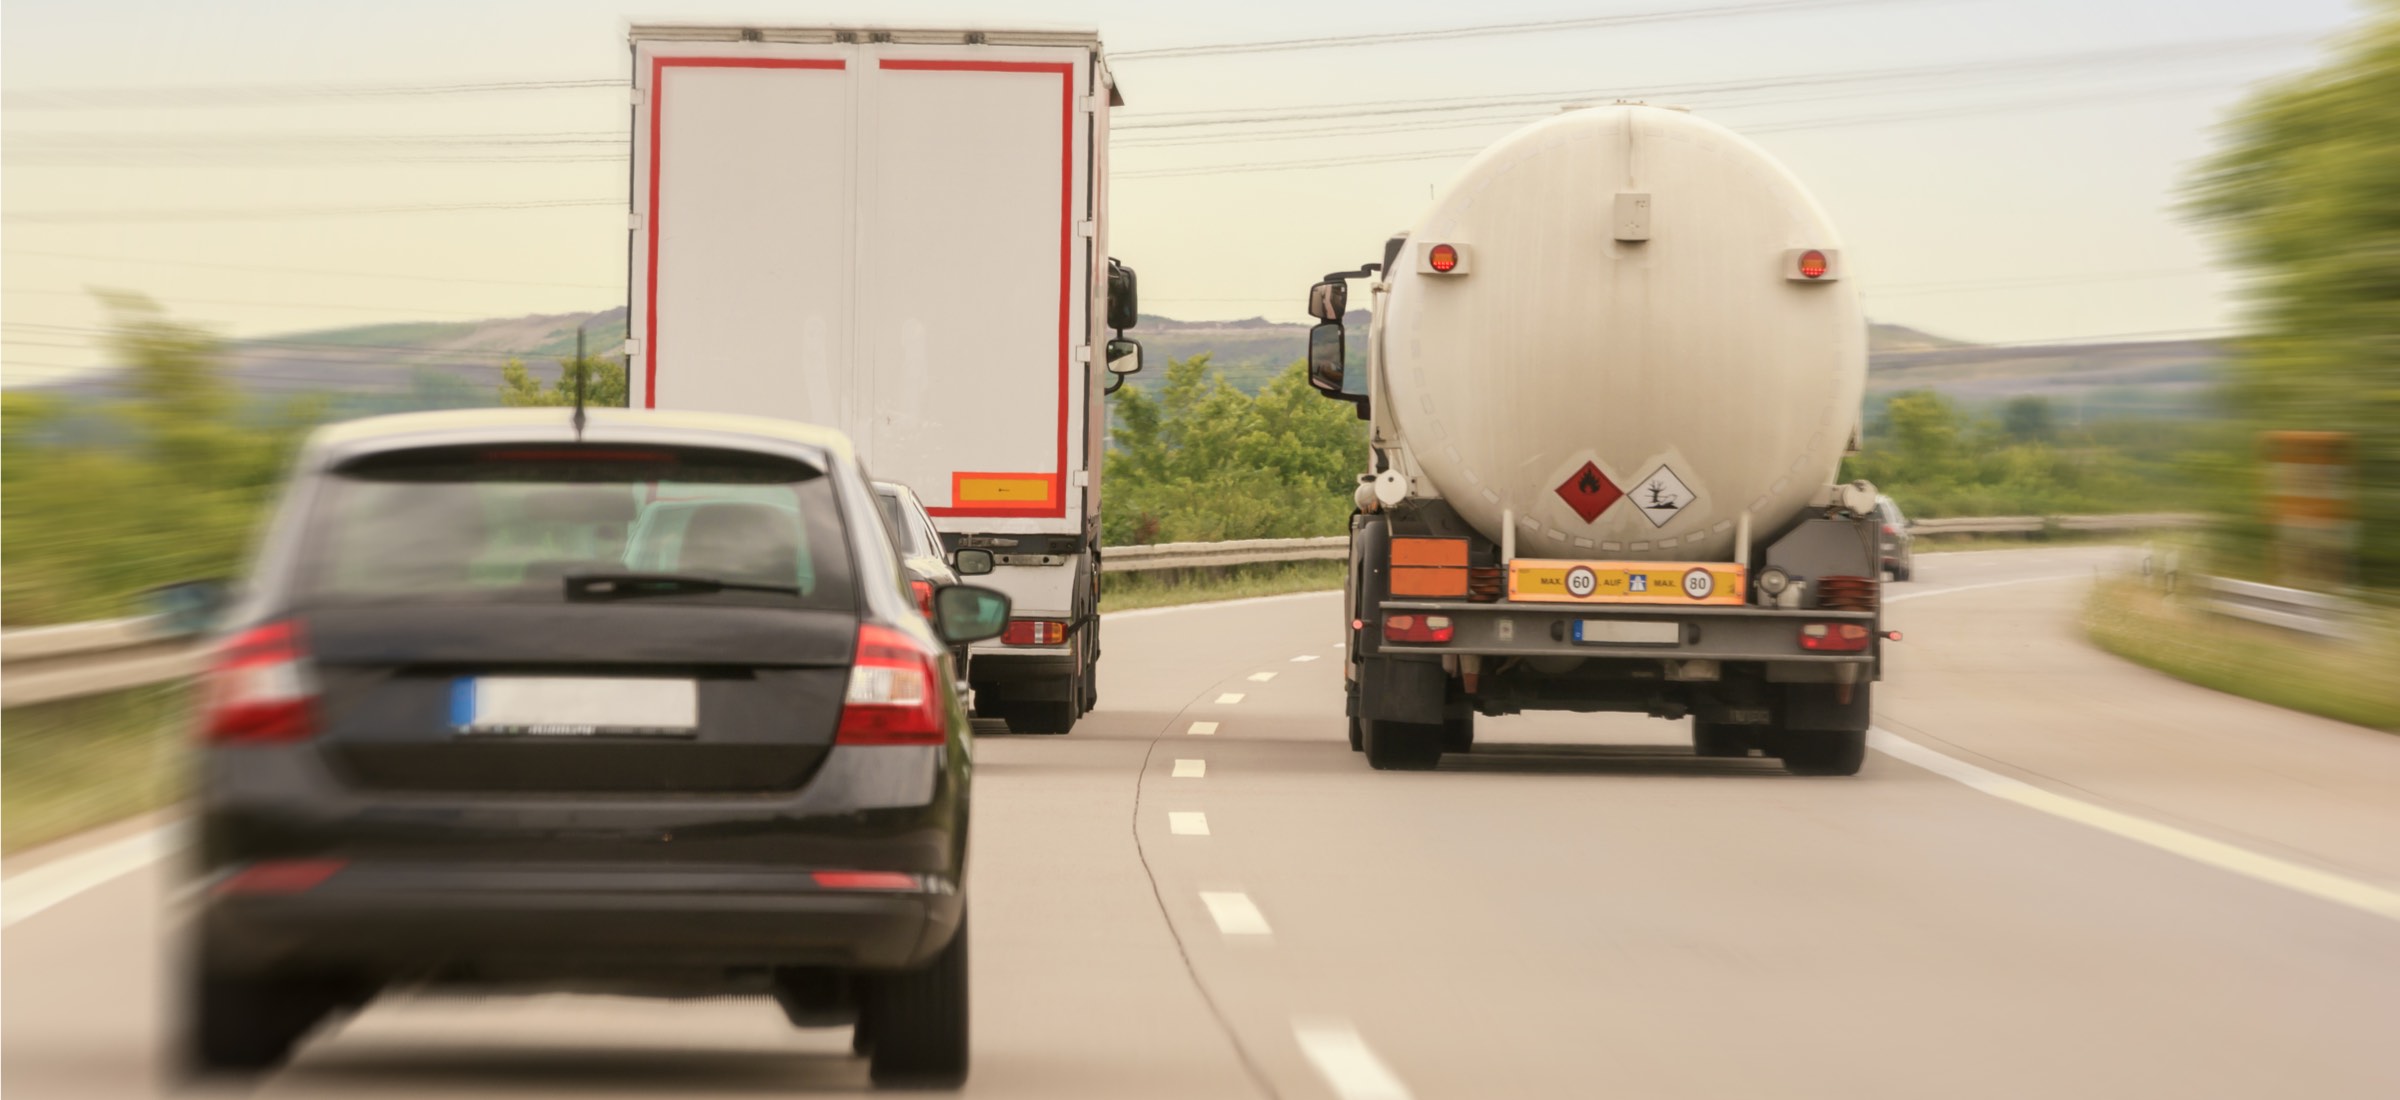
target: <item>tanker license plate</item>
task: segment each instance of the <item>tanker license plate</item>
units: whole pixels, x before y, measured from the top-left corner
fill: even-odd
[[[1669,622],[1584,619],[1574,623],[1573,637],[1576,642],[1588,644],[1675,645],[1680,643],[1682,633],[1680,624]]]

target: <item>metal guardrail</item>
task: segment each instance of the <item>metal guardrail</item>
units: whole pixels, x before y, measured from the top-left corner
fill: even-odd
[[[171,681],[197,672],[201,655],[190,639],[160,634],[155,618],[137,618],[11,631],[0,636],[0,705],[9,707],[81,697]],[[1340,560],[1347,556],[1348,536],[1174,543],[1103,548],[1103,573],[1123,573],[1315,560]],[[1911,534],[2013,534],[2056,530],[2086,532],[2132,531],[2197,526],[2204,517],[2185,514],[1977,517],[1924,520],[1911,525]]]
[[[191,638],[160,633],[158,619],[143,617],[9,631],[0,635],[0,705],[11,707],[83,697],[180,679],[198,670],[200,654]]]
[[[2217,577],[2201,577],[2199,583],[2201,601],[2207,609],[2216,614],[2333,640],[2355,640],[2358,634],[2358,609],[2347,600],[2321,593]]]

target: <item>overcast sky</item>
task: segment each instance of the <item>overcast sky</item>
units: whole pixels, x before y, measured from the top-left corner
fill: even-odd
[[[1872,317],[1991,343],[2220,330],[2240,321],[2231,278],[2211,269],[2209,241],[2174,212],[2179,189],[2248,87],[2310,65],[2359,13],[2347,0],[1558,0],[1301,4],[1280,0],[1147,4],[1072,1],[828,3],[390,0],[10,0],[0,12],[0,184],[7,381],[31,382],[95,363],[93,286],[140,290],[184,317],[241,336],[411,320],[457,320],[623,304],[627,23],[638,18],[855,25],[883,22],[1098,26],[1112,52],[1657,12],[1658,21],[1402,43],[1113,61],[1129,105],[1116,114],[1113,252],[1142,271],[1145,311],[1179,317],[1301,319],[1305,287],[1319,274],[1369,259],[1480,146],[1567,103],[1636,96],[1686,105],[1750,135],[1797,170],[1837,221]],[[469,94],[324,95],[302,89],[535,80],[596,85]],[[1170,126],[1229,112],[1301,115],[1245,125]],[[371,208],[567,203],[563,206],[363,212]],[[1396,115],[1341,105],[1425,100]]]

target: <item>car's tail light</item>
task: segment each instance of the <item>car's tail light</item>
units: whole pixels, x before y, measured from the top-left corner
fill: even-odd
[[[317,733],[316,690],[297,622],[282,621],[253,628],[220,645],[205,680],[203,737],[214,744],[281,743],[304,740]]]
[[[923,580],[911,580],[910,585],[921,611],[930,622],[934,615],[934,587],[930,582]]]
[[[914,890],[919,888],[919,881],[915,875],[900,872],[841,870],[822,870],[811,872],[812,881],[820,888],[846,890]]]
[[[1894,525],[1888,524],[1884,524],[1881,529],[1884,536],[1896,536],[1898,533]]]
[[[339,859],[265,860],[251,864],[225,878],[214,887],[213,892],[220,895],[290,895],[308,892],[332,878],[346,866],[346,861]]]
[[[1824,652],[1859,652],[1867,649],[1873,637],[1873,633],[1868,626],[1853,622],[1811,623],[1801,626],[1799,641],[1803,649]]]
[[[1067,631],[1065,622],[1045,620],[1012,620],[1005,629],[1001,640],[1008,645],[1056,645],[1064,643]]]
[[[1399,643],[1448,643],[1454,638],[1454,628],[1451,617],[1444,615],[1391,614],[1385,617],[1383,629],[1384,641]]]
[[[947,739],[947,729],[938,688],[937,659],[910,636],[892,628],[870,623],[861,625],[835,742],[850,745],[939,745]]]

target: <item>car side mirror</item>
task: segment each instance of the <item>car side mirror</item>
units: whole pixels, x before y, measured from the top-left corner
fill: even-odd
[[[1107,282],[1107,323],[1109,328],[1120,331],[1135,328],[1138,324],[1138,277],[1133,269],[1112,258],[1109,262]]]
[[[998,637],[1006,629],[1011,608],[1010,597],[995,590],[969,585],[953,585],[937,590],[934,597],[934,626],[944,641],[951,644],[964,644]]]
[[[995,563],[994,555],[989,550],[977,548],[963,548],[954,552],[952,559],[953,568],[961,576],[978,576],[987,575],[994,571]]]
[[[1310,290],[1308,309],[1309,314],[1321,321],[1340,323],[1346,312],[1347,282],[1342,280],[1330,280],[1313,285]]]
[[[169,636],[186,636],[210,631],[231,602],[233,590],[227,582],[215,578],[174,583],[150,589],[143,594],[143,602],[150,614],[157,619],[159,633]]]
[[[1311,385],[1328,396],[1342,397],[1346,363],[1346,343],[1343,325],[1338,321],[1324,321],[1310,330],[1308,353],[1308,377]]]

